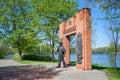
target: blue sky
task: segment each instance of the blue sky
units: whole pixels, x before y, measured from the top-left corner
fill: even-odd
[[[92,5],[89,5],[88,8],[91,8],[91,16],[93,21],[92,22],[92,27],[94,31],[95,29],[95,44],[92,44],[92,47],[95,48],[107,46],[109,45],[109,39],[106,34],[105,28],[106,26],[106,22],[102,20],[96,20],[99,18],[103,18],[105,15],[105,13],[100,9],[99,8]],[[86,8],[87,4],[86,6],[86,0],[77,0],[77,1],[79,5],[78,9],[79,7],[79,9]]]

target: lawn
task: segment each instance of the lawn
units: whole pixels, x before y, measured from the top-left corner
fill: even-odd
[[[42,63],[40,64],[44,63],[49,64],[53,64],[53,62],[52,62],[48,61],[44,62],[46,61],[39,61],[27,60],[21,60],[18,58],[13,58],[13,60],[22,64],[35,64],[36,63],[37,64]],[[57,61],[54,62],[55,63],[57,63]]]

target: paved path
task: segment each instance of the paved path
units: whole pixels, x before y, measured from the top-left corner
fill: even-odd
[[[108,79],[107,75],[103,72],[98,70],[93,70],[87,71],[77,70],[75,66],[71,66],[66,68],[55,68],[56,64],[42,64],[44,63],[37,65],[39,64],[33,64],[35,65],[42,66],[46,66],[47,68],[51,68],[56,72],[58,72],[58,75],[54,77],[56,78],[53,80],[108,80]],[[4,59],[0,60],[0,67],[13,66],[17,66],[21,65],[21,64],[10,59]]]
[[[0,67],[4,67],[11,66],[17,66],[21,65],[21,64],[10,59],[0,59]]]
[[[61,71],[60,71],[58,76],[55,77],[55,80],[108,80],[108,78],[104,72],[97,70],[93,70],[87,71],[77,70],[76,67],[70,67],[65,69],[61,69]]]
[[[10,59],[0,59],[0,80],[54,80],[54,78],[56,74],[51,70],[50,69],[46,69],[44,65],[40,64],[40,65],[35,64],[29,65],[31,64],[21,64]]]

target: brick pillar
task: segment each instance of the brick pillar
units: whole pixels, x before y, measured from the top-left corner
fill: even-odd
[[[82,36],[82,64],[76,64],[77,69],[84,70],[85,68],[84,69],[85,63],[85,55],[84,52],[85,54],[85,50],[84,43],[85,43],[84,36],[84,30],[83,32],[84,28],[83,29],[84,25],[83,26],[84,22],[83,19],[84,21],[84,12],[85,11],[81,10],[77,12],[76,17],[76,22],[75,20],[76,24],[76,38],[77,40],[77,35],[80,33]],[[76,52],[78,51],[77,49]],[[77,42],[77,41],[76,40],[76,42]]]
[[[66,51],[65,56],[64,60],[65,59],[66,64],[69,64],[70,62],[70,46],[69,37],[67,37],[64,35],[64,31],[66,28],[66,22],[62,22],[60,25],[59,33],[60,35],[60,39],[62,39],[63,45]]]
[[[85,12],[84,14],[85,18],[84,19],[85,23],[84,21],[85,25],[84,23],[85,33],[85,70],[91,70],[92,68],[91,64],[92,66],[92,55],[91,51],[92,53],[91,48],[91,14],[90,9],[85,9],[84,12]]]
[[[76,27],[77,25],[76,32],[76,37],[79,32],[82,36],[82,55],[83,59],[82,60],[82,64],[76,64],[76,66],[78,69],[87,70],[91,70],[91,63],[92,65],[91,56],[92,58],[91,53],[91,23],[90,25],[91,21],[90,9],[86,8],[81,10],[76,14]]]

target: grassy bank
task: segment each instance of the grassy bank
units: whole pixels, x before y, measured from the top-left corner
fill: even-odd
[[[114,68],[110,67],[107,67],[99,65],[92,65],[92,69],[95,69],[105,72],[109,79],[110,80],[120,80],[120,68],[117,68],[115,71]],[[42,64],[40,63],[45,64],[43,63],[53,64],[53,62],[38,61],[24,60],[21,61],[21,60],[17,58],[14,58],[12,59],[22,64],[32,64],[36,63],[40,64],[38,63]],[[72,63],[70,64],[75,66],[76,64],[76,62],[70,62]],[[54,62],[55,63],[57,63],[57,61]]]
[[[106,67],[99,65],[92,65],[92,69],[95,69],[103,71],[106,73],[109,79],[110,80],[120,80],[120,68],[117,68],[115,71],[114,68],[110,67]]]
[[[39,63],[37,64],[42,63],[49,63],[50,64],[57,63],[57,61],[53,62],[47,61],[39,61],[27,60],[21,60],[18,58],[13,58],[13,60],[22,64],[32,64],[37,63],[35,64]]]

